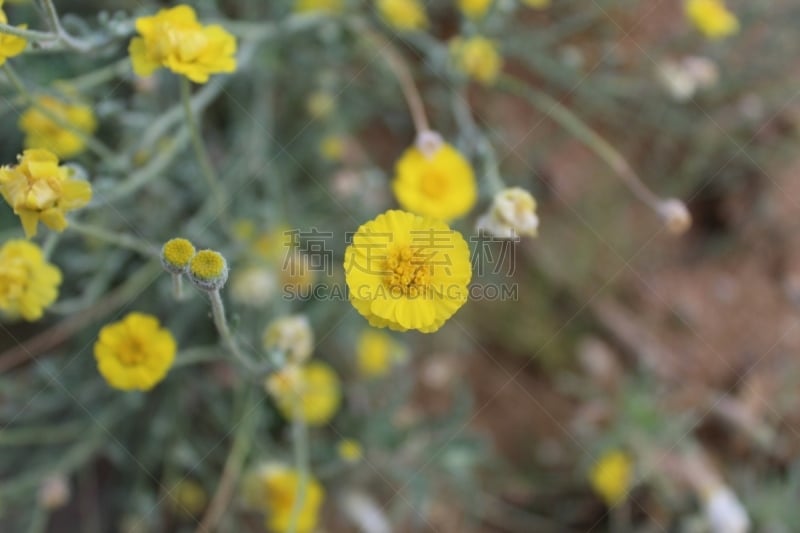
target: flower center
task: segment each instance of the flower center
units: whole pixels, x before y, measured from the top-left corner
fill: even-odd
[[[135,366],[144,363],[146,355],[142,345],[138,338],[130,338],[120,346],[116,356],[122,364],[128,366]]]
[[[394,295],[398,290],[403,296],[414,297],[419,296],[430,283],[431,267],[421,258],[415,255],[410,246],[401,246],[391,250],[385,262],[385,283]]]
[[[430,169],[425,172],[420,186],[424,195],[431,198],[438,199],[442,198],[448,192],[449,186],[449,181],[446,175],[434,169]]]

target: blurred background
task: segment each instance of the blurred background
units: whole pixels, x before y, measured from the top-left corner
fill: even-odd
[[[127,49],[135,17],[153,14],[169,2],[76,0],[55,3],[68,32],[107,43],[88,52],[33,46],[9,62],[32,94],[50,94],[90,106],[98,122],[95,136],[122,159],[88,150],[70,159],[91,180],[95,198],[53,246],[52,260],[65,274],[58,299],[40,322],[0,321],[0,531],[105,532],[203,531],[203,520],[230,464],[239,464],[217,531],[270,531],[268,510],[248,502],[246,483],[265,461],[293,464],[292,430],[256,378],[241,371],[219,345],[206,302],[198,292],[176,303],[157,261],[120,242],[119,234],[157,247],[177,235],[222,251],[232,268],[225,296],[232,324],[245,346],[258,352],[264,328],[278,317],[303,313],[314,332],[314,356],[337,371],[342,400],[336,415],[309,433],[311,471],[326,492],[313,531],[568,532],[800,532],[800,397],[800,253],[799,67],[800,3],[727,1],[739,29],[723,38],[709,38],[678,0],[553,0],[549,3],[497,0],[478,15],[452,0],[423,2],[429,24],[414,30],[398,29],[375,2],[304,3],[243,0],[190,2],[204,22],[219,23],[239,39],[237,72],[195,87],[192,98],[209,154],[230,199],[222,216],[214,210],[182,120],[177,77],[165,71],[144,79],[132,74]],[[367,322],[327,288],[344,285],[343,257],[347,233],[396,204],[390,185],[395,161],[414,140],[414,126],[385,52],[384,43],[410,70],[433,126],[473,163],[481,194],[475,209],[452,225],[468,237],[500,183],[529,190],[537,200],[538,237],[488,247],[489,267],[474,271],[474,285],[509,288],[501,299],[481,290],[437,334],[401,333],[365,340]],[[178,340],[178,359],[164,382],[145,394],[112,390],[98,375],[91,349],[100,328],[134,310],[155,314]],[[451,39],[479,35],[492,39],[504,62],[497,80],[478,82],[452,58]],[[657,197],[682,199],[692,216],[691,228],[679,236],[626,186],[613,162],[622,159]],[[27,104],[6,72],[0,79],[0,162],[13,165],[25,136],[17,123]],[[11,24],[48,31],[39,5],[7,0],[3,6]],[[17,217],[4,205],[0,210],[0,242],[22,237]],[[314,231],[327,232],[323,269],[312,261]],[[286,232],[300,232],[299,248],[287,251]],[[247,410],[250,392],[259,397],[258,409]]]

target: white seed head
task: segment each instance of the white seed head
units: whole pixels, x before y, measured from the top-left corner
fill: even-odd
[[[672,235],[680,235],[684,233],[691,227],[692,223],[691,215],[687,207],[681,200],[675,199],[668,199],[662,201],[657,208],[657,212],[664,222],[667,229]]]

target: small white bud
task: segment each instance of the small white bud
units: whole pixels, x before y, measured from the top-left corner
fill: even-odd
[[[692,219],[688,209],[682,201],[677,199],[668,199],[661,202],[657,208],[657,212],[664,222],[668,231],[674,235],[680,235],[684,233],[691,227]]]

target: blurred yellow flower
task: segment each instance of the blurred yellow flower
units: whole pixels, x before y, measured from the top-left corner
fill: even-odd
[[[272,351],[276,350],[282,352],[286,359],[296,364],[301,364],[310,358],[314,347],[314,336],[308,318],[304,315],[292,315],[278,318],[272,321],[265,330],[262,339],[262,344],[265,350]]]
[[[451,229],[443,222],[397,210],[390,210],[361,226],[353,237],[352,244],[346,248],[344,265],[351,304],[375,327],[388,327],[399,332],[413,329],[427,334],[437,330],[468,300],[468,285],[472,275],[469,249],[461,234]]]
[[[54,231],[63,231],[68,225],[65,217],[66,213],[84,206],[90,201],[92,194],[91,186],[88,182],[71,178],[71,170],[65,166],[59,166],[58,157],[49,151],[40,149],[31,149],[23,152],[17,165],[13,167],[6,166],[0,167],[0,192],[7,203],[14,209],[14,213],[20,217],[26,237],[30,238],[36,235],[39,220]]]
[[[266,463],[248,477],[245,487],[245,495],[248,503],[266,512],[266,528],[273,533],[286,533],[290,529],[295,502],[300,488],[300,476],[297,471],[282,464],[274,463]],[[294,524],[296,533],[310,533],[316,529],[319,517],[319,512],[325,498],[325,490],[315,477],[309,474],[305,484],[305,494],[301,494],[301,505]]]
[[[94,346],[94,353],[98,366],[98,370],[110,386],[120,390],[138,390],[147,391],[163,380],[174,361],[176,350],[176,343],[171,333],[166,329],[161,328],[158,319],[153,316],[136,312],[132,312],[120,321],[105,326],[100,330],[98,339]]]
[[[391,369],[394,364],[404,359],[406,355],[404,346],[394,340],[390,335],[374,329],[364,329],[358,337],[356,345],[356,358],[358,371],[361,376],[367,378],[375,378],[385,376]]]
[[[617,505],[625,499],[633,480],[633,462],[627,454],[619,450],[612,450],[603,454],[591,469],[589,477],[592,488],[609,506]]]
[[[488,85],[495,81],[502,68],[503,60],[497,49],[496,45],[490,40],[479,36],[466,39],[454,38],[450,43],[450,48],[456,67],[462,72],[471,78]]]
[[[458,0],[458,6],[464,15],[473,19],[477,19],[484,16],[492,5],[494,0]]]
[[[132,39],[129,49],[134,72],[140,76],[149,76],[159,68],[164,67],[197,83],[206,83],[211,74],[235,72],[236,68],[235,56],[237,45],[234,36],[218,25],[203,26],[197,21],[194,9],[187,5],[180,5],[175,7],[158,11],[154,16],[138,18],[135,23],[136,29],[141,36]]]
[[[377,0],[377,6],[379,13],[384,21],[390,26],[396,30],[401,31],[411,31],[424,29],[428,26],[428,21],[424,6],[419,0]]]
[[[299,416],[308,424],[314,426],[324,425],[331,420],[338,410],[341,399],[341,392],[339,378],[330,366],[321,362],[315,361],[302,366],[290,365],[271,375],[267,379],[266,386],[267,390],[273,397],[280,412],[288,419],[293,420]]]
[[[551,0],[521,0],[524,5],[531,8],[536,9],[545,9],[551,5]]]
[[[190,479],[183,479],[175,484],[168,492],[169,503],[173,513],[179,516],[189,517],[198,516],[204,509],[208,501],[208,496],[206,492],[200,484]]]
[[[27,44],[26,39],[13,35],[2,33],[4,34],[0,34],[0,65],[5,64],[6,60],[20,54],[25,48]],[[4,1],[0,0],[0,23],[4,24],[8,24],[8,20],[6,14],[2,9]],[[19,25],[18,28],[22,29],[26,29],[28,25]]]
[[[735,14],[728,10],[723,0],[687,0],[685,5],[686,13],[691,22],[705,35],[712,39],[716,39],[723,38],[738,32],[739,28],[739,22]]]
[[[415,146],[408,148],[397,162],[392,187],[401,207],[414,213],[439,219],[446,222],[466,214],[474,205],[477,199],[477,187],[472,167],[466,159],[451,144],[443,143],[428,155]]]
[[[322,90],[318,90],[310,94],[306,102],[306,108],[309,114],[312,118],[320,120],[327,118],[334,111],[336,102],[335,95],[327,91]]]
[[[331,161],[340,161],[344,155],[346,146],[345,141],[341,136],[331,135],[323,139],[320,144],[320,152],[323,157]]]
[[[44,96],[36,98],[36,105],[29,108],[20,116],[19,127],[26,134],[24,143],[26,148],[37,148],[49,150],[60,158],[69,158],[82,152],[85,148],[85,143],[81,133],[85,136],[92,135],[98,126],[92,110],[89,106],[76,104],[69,104],[49,96]]]
[[[342,439],[337,446],[337,453],[342,460],[349,463],[354,463],[359,461],[363,455],[363,449],[359,442],[353,439]]]
[[[314,11],[333,13],[341,13],[344,9],[344,0],[295,0],[295,5],[294,10],[299,13],[308,12],[316,12]]]
[[[35,321],[42,317],[44,309],[56,300],[62,277],[59,269],[46,261],[41,250],[36,244],[23,240],[12,240],[5,243],[0,249],[0,310],[12,317],[20,316],[27,321]]]

